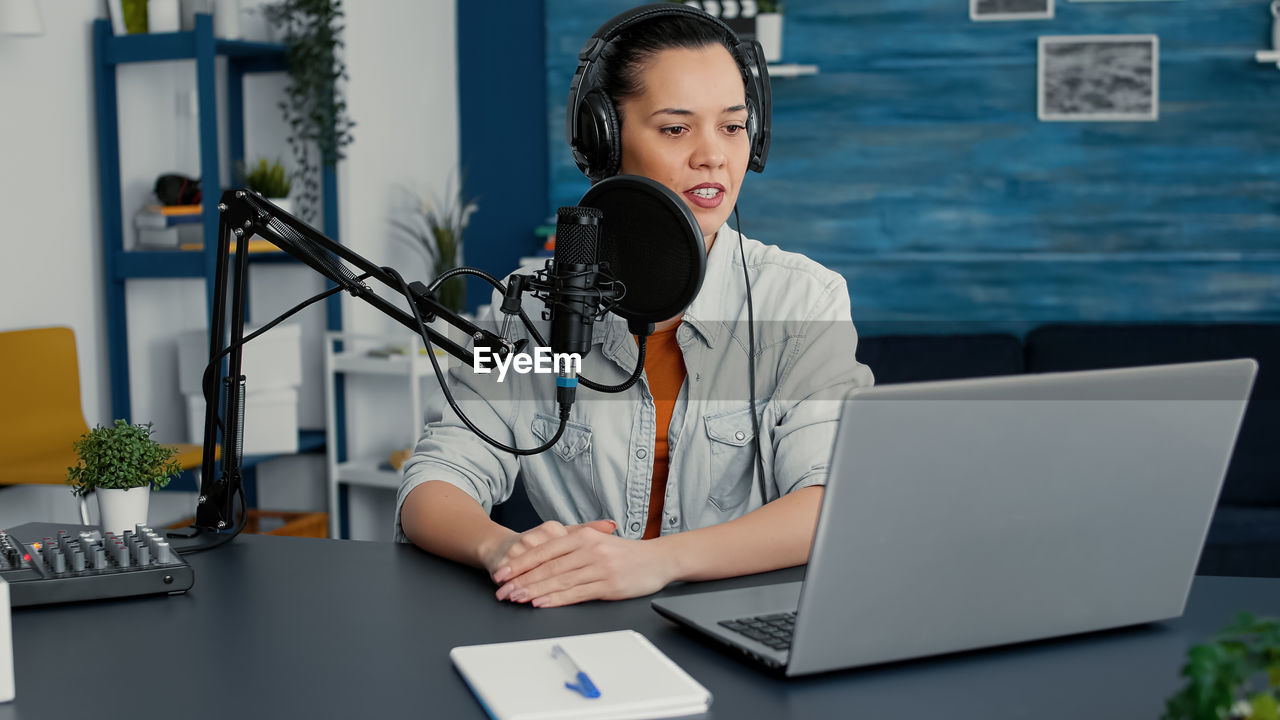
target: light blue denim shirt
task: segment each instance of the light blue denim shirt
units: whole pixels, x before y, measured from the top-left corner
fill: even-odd
[[[825,482],[841,402],[849,389],[873,383],[871,370],[855,360],[856,337],[844,278],[805,257],[744,238],[755,319],[755,382],[767,498],[759,492],[749,400],[747,299],[737,232],[724,225],[708,254],[704,285],[686,311],[676,337],[688,370],[669,423],[669,473],[663,505],[662,535],[733,520],[784,494]],[[645,377],[625,392],[605,395],[581,386],[565,433],[550,451],[520,458],[492,447],[468,430],[447,406],[442,420],[428,425],[405,466],[396,504],[395,538],[406,542],[399,520],[403,501],[419,483],[442,480],[465,491],[488,511],[511,496],[518,475],[538,515],[570,525],[600,519],[614,520],[622,537],[641,538],[648,516],[657,421],[655,405]],[[558,425],[554,376],[508,372],[503,382],[462,365],[450,371],[450,388],[466,416],[494,439],[519,448],[535,448],[554,435]],[[602,384],[621,384],[635,369],[638,347],[624,320],[611,314],[595,326],[592,349],[583,360],[581,375]],[[549,334],[536,303],[526,303],[526,310],[545,338]]]

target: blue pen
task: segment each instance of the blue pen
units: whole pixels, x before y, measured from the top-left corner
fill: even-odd
[[[589,677],[576,663],[559,644],[554,644],[551,650],[551,655],[558,663],[564,672],[566,679],[564,684],[567,689],[577,692],[586,698],[591,699],[599,698],[601,694]]]

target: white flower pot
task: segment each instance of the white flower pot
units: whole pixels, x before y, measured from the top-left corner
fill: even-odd
[[[783,14],[779,13],[761,13],[756,16],[756,38],[760,43],[764,52],[766,62],[771,63],[779,62],[782,57]]]
[[[180,15],[179,0],[149,0],[147,5],[148,19],[148,32],[155,33],[177,32],[180,28]]]
[[[268,201],[272,203],[285,212],[291,215],[294,214],[294,210],[292,200],[288,198],[267,198]]]
[[[133,531],[138,524],[147,525],[150,490],[149,486],[129,489],[98,489],[94,491],[98,499],[100,514],[100,524],[104,532],[113,532],[120,536],[125,530]]]
[[[241,38],[240,17],[240,0],[215,0],[213,17],[214,27],[214,35],[219,38],[233,40]]]

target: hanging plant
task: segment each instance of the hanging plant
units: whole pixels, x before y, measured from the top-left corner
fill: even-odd
[[[321,195],[321,168],[333,166],[344,157],[343,148],[352,142],[351,128],[356,124],[347,116],[346,104],[337,83],[347,79],[346,67],[340,55],[343,12],[341,0],[281,0],[263,8],[268,21],[279,30],[286,48],[290,82],[280,107],[289,129],[289,142],[296,164],[298,214],[303,220],[312,221],[319,206]],[[319,163],[314,160],[318,151]]]

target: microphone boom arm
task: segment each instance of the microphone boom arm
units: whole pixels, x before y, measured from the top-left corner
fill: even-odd
[[[222,213],[220,225],[225,221],[230,228],[242,228],[246,235],[256,234],[297,259],[415,333],[418,328],[413,316],[375,294],[369,286],[357,281],[337,263],[321,254],[328,253],[338,257],[389,287],[396,289],[397,283],[387,269],[368,260],[285,212],[269,201],[251,192],[242,190],[229,190],[223,193],[219,207]],[[425,323],[439,317],[452,326],[463,331],[480,345],[487,345],[497,352],[505,342],[500,336],[481,328],[442,305],[421,282],[412,282],[409,287]],[[470,364],[472,353],[432,328],[426,328],[430,339],[458,359]]]
[[[241,374],[248,268],[248,239],[256,234],[417,334],[420,328],[414,316],[383,299],[339,262],[338,258],[400,293],[400,280],[393,270],[379,266],[331,239],[255,193],[243,190],[226,190],[217,205],[220,213],[209,353],[210,363],[215,365],[213,395],[207,393],[201,482],[195,524],[196,532],[216,532],[230,527],[234,514],[233,502],[241,489],[242,435],[244,378]],[[523,348],[526,341],[511,342],[472,323],[441,304],[432,291],[416,280],[408,285],[409,295],[424,323],[439,318],[468,335],[476,347],[488,347],[493,355],[502,356]],[[464,363],[472,362],[472,352],[431,328],[423,327],[430,341]],[[221,429],[223,438],[222,471],[215,473],[220,393],[224,393]],[[230,342],[226,343],[228,273],[234,272]],[[236,258],[234,270],[230,267],[234,237]],[[221,358],[227,355],[225,376]]]

